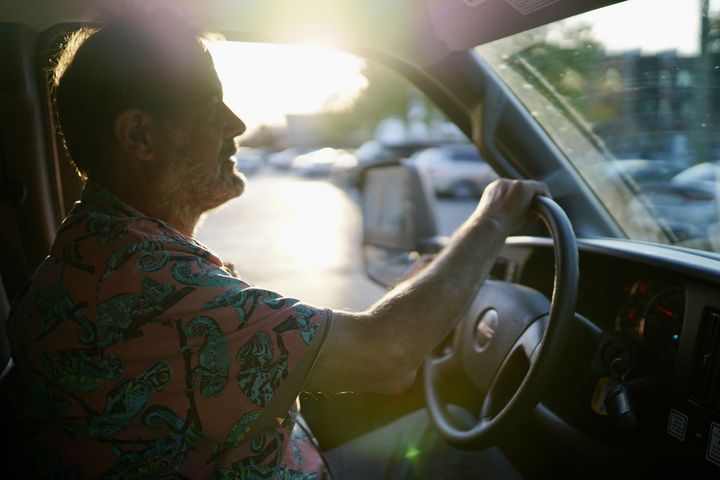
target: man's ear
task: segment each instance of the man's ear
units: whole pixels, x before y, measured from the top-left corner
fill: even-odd
[[[115,124],[115,133],[116,139],[121,147],[129,154],[139,160],[146,161],[152,160],[155,154],[155,146],[153,140],[153,134],[152,130],[153,118],[142,110],[131,108],[121,112],[116,119]]]

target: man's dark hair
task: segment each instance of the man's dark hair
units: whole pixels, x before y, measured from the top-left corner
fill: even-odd
[[[182,98],[187,95],[185,81],[197,70],[213,64],[197,30],[193,30],[180,16],[166,10],[158,10],[149,15],[130,14],[103,21],[96,27],[83,27],[71,34],[66,41],[53,72],[53,89],[56,112],[67,149],[80,174],[86,176],[102,176],[108,168],[113,140],[114,123],[118,115],[127,108],[137,108],[161,118],[170,118],[175,114]]]

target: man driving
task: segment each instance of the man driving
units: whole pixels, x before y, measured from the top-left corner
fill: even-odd
[[[456,233],[441,254],[427,267],[362,313],[323,309],[254,286],[232,274],[212,252],[192,237],[202,214],[242,194],[245,181],[228,157],[235,151],[233,139],[245,130],[245,124],[223,103],[222,89],[210,56],[196,32],[177,16],[161,10],[150,15],[126,15],[71,34],[54,68],[54,101],[65,144],[78,171],[87,178],[82,197],[61,225],[51,251],[13,307],[8,329],[15,364],[6,386],[32,444],[31,466],[40,477],[65,475],[86,478],[324,478],[330,470],[294,405],[299,391],[401,393],[412,384],[424,357],[451,331],[488,274],[509,232],[524,222],[533,196],[548,193],[543,183],[501,180],[487,188],[474,213]],[[376,475],[330,452],[330,466],[337,477],[371,478]],[[383,475],[398,476],[400,471],[383,468]]]

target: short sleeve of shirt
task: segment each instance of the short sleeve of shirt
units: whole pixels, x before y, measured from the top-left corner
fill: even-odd
[[[108,280],[101,283],[98,291],[97,324],[98,343],[120,359],[136,359],[138,365],[126,365],[141,375],[153,369],[168,370],[167,384],[158,387],[168,392],[167,401],[183,403],[169,406],[174,411],[190,408],[201,424],[204,435],[218,442],[224,442],[228,434],[228,417],[244,420],[244,427],[255,431],[273,423],[276,428],[288,413],[313,363],[328,327],[330,311],[314,307],[261,288],[254,287],[231,275],[211,257],[189,254],[183,249],[171,249],[145,254],[108,275]],[[127,313],[127,325],[117,325],[123,311]],[[123,277],[136,277],[134,281],[125,281]]]

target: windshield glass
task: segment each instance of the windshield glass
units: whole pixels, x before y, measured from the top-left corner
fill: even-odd
[[[491,65],[550,136],[629,238],[684,246],[703,250],[720,251],[719,190],[720,182],[720,88],[720,0],[631,0],[616,5],[548,25],[478,47],[477,52]]]

